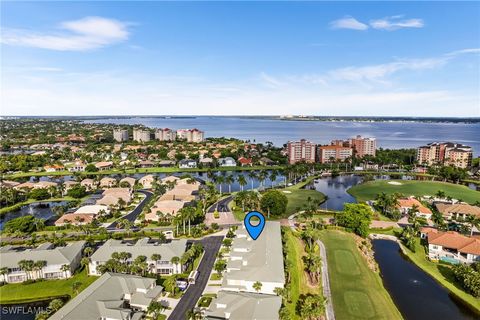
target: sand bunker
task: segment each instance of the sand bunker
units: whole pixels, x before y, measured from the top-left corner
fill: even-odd
[[[402,185],[402,183],[395,181],[391,181],[389,182],[388,183],[388,184],[395,185]]]
[[[286,190],[281,192],[285,193],[290,194],[291,192],[292,191],[290,191]]]

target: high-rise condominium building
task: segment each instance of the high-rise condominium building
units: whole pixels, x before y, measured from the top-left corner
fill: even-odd
[[[375,156],[376,154],[376,139],[369,137],[366,138],[358,135],[356,137],[345,140],[332,140],[331,143],[332,146],[336,146],[353,148],[354,154],[358,157],[362,157],[366,155]]]
[[[317,146],[317,161],[321,163],[326,163],[333,162],[337,160],[344,161],[349,158],[353,156],[353,150],[351,147],[347,147],[336,145],[332,145],[328,146]]]
[[[297,162],[302,162],[302,161],[311,163],[315,162],[315,151],[316,145],[313,143],[304,139],[295,142],[290,140],[287,144],[287,148],[288,160],[291,165]]]
[[[160,128],[155,131],[155,139],[159,140],[160,141],[171,141],[175,140],[175,132],[172,130],[168,128]]]
[[[356,137],[349,139],[349,143],[352,148],[354,149],[356,156],[361,157],[368,155],[373,156],[377,155],[376,154],[376,140],[375,138],[367,137],[363,137],[359,135],[356,136]]]
[[[151,140],[150,133],[150,131],[148,130],[138,129],[134,129],[133,132],[133,140],[139,142],[147,142]]]
[[[180,139],[185,140],[188,142],[202,142],[204,139],[204,132],[195,128],[193,129],[181,129],[177,130],[177,138]]]
[[[128,130],[122,129],[114,129],[113,132],[113,136],[115,141],[119,142],[128,141],[129,136],[128,135]]]
[[[424,146],[422,146],[417,149],[417,162],[420,164],[430,165],[437,164],[452,165],[461,168],[466,168],[471,166],[473,151],[471,147],[457,143],[446,142],[442,143],[434,142]]]

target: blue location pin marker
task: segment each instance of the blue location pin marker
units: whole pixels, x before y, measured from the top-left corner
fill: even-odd
[[[251,211],[245,216],[244,220],[244,224],[249,235],[250,235],[253,240],[255,240],[259,237],[263,230],[265,225],[265,218],[263,214],[259,212],[255,211]],[[250,220],[254,217],[256,217],[259,219],[259,223],[256,225],[252,225]]]

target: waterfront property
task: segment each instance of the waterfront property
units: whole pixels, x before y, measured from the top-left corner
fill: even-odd
[[[295,163],[304,161],[305,162],[311,163],[315,162],[315,151],[316,145],[313,143],[304,139],[298,141],[289,141],[287,144],[287,151],[286,151],[288,158],[288,162],[291,164],[295,164]]]
[[[150,304],[159,297],[163,289],[161,286],[157,286],[155,279],[140,277],[141,276],[111,273],[105,273],[86,289],[79,294],[53,315],[49,319],[57,320],[94,319],[129,320],[142,319]]]
[[[421,233],[421,237],[427,241],[428,245],[428,257],[432,260],[441,260],[453,263],[471,263],[480,261],[480,239],[472,237],[465,236],[453,231],[444,232],[431,228],[422,228]]]
[[[408,214],[410,210],[415,210],[415,215],[419,217],[422,217],[426,219],[430,219],[432,215],[432,213],[430,209],[426,207],[419,201],[413,197],[410,197],[406,198],[402,198],[398,199],[398,202],[397,209],[404,215]]]
[[[219,291],[216,299],[212,301],[209,308],[205,313],[205,319],[209,320],[220,319],[238,320],[247,319],[266,319],[273,320],[279,318],[278,311],[280,309],[282,302],[282,298],[278,296],[252,293]]]
[[[450,220],[465,219],[469,216],[473,216],[479,218],[480,218],[480,207],[469,205],[470,204],[460,203],[451,204],[445,203],[436,203],[435,206],[440,213],[447,219]]]
[[[101,205],[110,206],[110,207],[118,205],[119,201],[121,200],[126,204],[130,203],[132,199],[132,193],[130,188],[109,188],[111,189],[106,189],[102,194],[102,198],[96,201],[96,205]]]
[[[100,275],[101,273],[97,268],[104,264],[111,258],[113,253],[128,252],[131,256],[126,262],[130,262],[139,256],[145,256],[150,271],[162,275],[168,275],[182,273],[184,269],[180,262],[174,263],[171,261],[173,257],[181,257],[186,250],[187,244],[187,240],[183,239],[176,240],[166,243],[161,243],[155,242],[147,238],[143,238],[134,243],[118,240],[111,239],[97,249],[90,258],[89,271],[89,275]],[[152,256],[157,254],[160,255],[160,259],[156,261],[152,260]]]
[[[178,162],[179,168],[184,169],[189,169],[196,168],[197,166],[197,162],[195,160],[187,159],[183,159]]]
[[[7,273],[2,276],[4,282],[11,283],[22,282],[31,279],[63,279],[71,277],[74,271],[79,267],[83,249],[85,245],[85,241],[78,241],[60,247],[56,247],[51,243],[47,242],[42,244],[35,248],[30,248],[16,247],[8,245],[0,248],[0,268],[6,268]]]
[[[65,224],[82,225],[91,223],[94,220],[100,215],[108,215],[110,212],[110,207],[103,205],[87,205],[79,208],[73,213],[66,213],[59,218],[59,219],[55,221],[55,226],[64,226]]]
[[[439,165],[443,164],[448,165],[452,165],[461,168],[466,168],[471,166],[472,161],[473,151],[471,147],[463,145],[459,143],[446,142],[442,143],[438,142],[434,142],[420,147],[417,150],[417,162],[424,165]]]

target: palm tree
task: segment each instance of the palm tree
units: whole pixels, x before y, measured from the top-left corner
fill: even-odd
[[[39,274],[47,264],[47,261],[43,260],[39,260],[39,261],[34,262],[33,267],[37,274],[36,273],[36,278],[41,278],[44,276],[41,274]]]
[[[93,252],[93,248],[89,247],[86,247],[84,250],[84,255],[88,257],[90,257]]]
[[[177,256],[175,256],[171,258],[170,262],[175,266],[177,266],[180,261],[180,258]]]
[[[177,275],[172,275],[165,279],[163,285],[165,288],[169,288],[172,295],[174,295],[177,289]]]
[[[77,281],[75,281],[72,285],[72,289],[76,296],[77,293],[78,295],[78,292],[82,284],[81,282]]]
[[[478,227],[480,223],[480,219],[473,215],[467,215],[465,222],[469,223],[470,225],[470,236],[473,236],[473,230],[474,226],[476,226]]]
[[[158,319],[159,316],[164,308],[162,304],[160,302],[156,301],[152,301],[148,307],[147,310],[148,313],[151,314],[153,319]]]
[[[231,186],[235,181],[234,176],[232,175],[227,175],[225,178],[225,183],[227,183],[229,188],[229,193],[231,193]]]
[[[34,263],[32,260],[28,260],[22,259],[24,260],[20,260],[18,263],[19,268],[25,272],[28,281],[29,278],[30,280],[30,272],[32,271]]]
[[[194,219],[196,215],[196,211],[194,207],[189,206],[181,209],[180,209],[182,217],[183,217],[184,221],[188,219],[188,223],[189,235],[191,234],[191,220],[193,220]],[[185,234],[185,230],[184,228],[184,232]]]
[[[436,197],[441,199],[445,198],[446,195],[444,191],[440,190],[438,190],[435,194]]]
[[[225,180],[224,176],[220,175],[215,175],[213,179],[216,185],[219,187],[219,192],[221,196],[222,194],[222,183],[226,182],[225,181]]]
[[[241,191],[244,191],[244,186],[247,185],[247,181],[244,175],[243,174],[239,174],[237,177],[237,181],[239,184],[241,188]]]
[[[262,287],[262,283],[258,281],[256,281],[253,285],[253,289],[257,292],[259,292],[260,291]]]
[[[70,266],[66,264],[65,264],[61,266],[60,270],[63,272],[64,272],[65,276],[65,278],[69,277],[67,276],[67,272],[70,271]]]
[[[277,178],[277,174],[276,170],[272,170],[269,176],[269,178],[271,182],[271,187],[273,190],[273,184],[276,180]]]
[[[260,187],[262,188],[263,187],[264,189],[264,182],[267,176],[267,172],[265,170],[261,170],[258,175],[258,179],[260,183]]]
[[[6,282],[6,277],[7,279],[6,275],[8,274],[8,268],[6,267],[1,267],[0,270],[0,275],[1,275],[3,280],[1,281]]]
[[[253,191],[253,182],[254,180],[257,176],[255,172],[255,170],[254,172],[253,170],[249,172],[248,175],[250,179],[251,183],[251,188]]]
[[[80,262],[82,267],[83,267],[87,270],[87,274],[89,272],[88,269],[89,264],[90,260],[88,257],[83,257],[85,258],[82,258]]]

